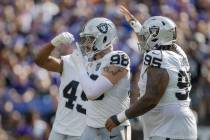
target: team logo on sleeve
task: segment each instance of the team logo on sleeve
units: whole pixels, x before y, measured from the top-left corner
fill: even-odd
[[[108,25],[106,23],[102,23],[98,25],[97,24],[97,28],[100,32],[104,33],[107,33],[108,29]]]

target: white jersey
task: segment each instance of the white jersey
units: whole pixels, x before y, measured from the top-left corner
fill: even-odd
[[[147,78],[147,67],[149,66],[166,69],[169,75],[169,82],[166,90],[163,96],[157,106],[150,111],[141,116],[143,127],[145,139],[152,136],[159,136],[171,138],[176,139],[197,139],[197,130],[196,121],[194,115],[189,107],[190,101],[189,95],[191,87],[190,80],[190,75],[189,70],[190,68],[187,57],[183,50],[177,45],[177,53],[172,51],[164,50],[163,51],[157,50],[152,50],[144,54],[144,61],[142,67],[139,84],[141,96],[145,94]]]
[[[61,58],[63,61],[63,71],[61,77],[61,83],[59,89],[59,102],[56,114],[55,120],[53,126],[53,130],[59,133],[71,136],[81,136],[82,133],[86,125],[86,100],[87,100],[86,96],[79,83],[78,77],[75,70],[76,70],[74,64],[73,65],[71,58],[72,60],[73,55],[69,54],[71,55],[62,56]]]
[[[91,77],[91,79],[95,80],[101,75],[101,71],[102,71],[104,67],[106,67],[110,65],[115,65],[127,69],[128,71],[127,75],[116,84],[109,90],[103,94],[98,98],[95,100],[88,100],[87,111],[87,125],[94,128],[100,128],[105,127],[105,123],[108,118],[113,115],[119,113],[124,110],[128,108],[130,103],[129,93],[130,83],[130,62],[129,58],[127,54],[121,51],[114,51],[107,54],[102,58],[93,62],[89,63],[87,67],[89,76]],[[121,125],[129,125],[128,121]]]

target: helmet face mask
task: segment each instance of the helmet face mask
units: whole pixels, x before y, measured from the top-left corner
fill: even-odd
[[[88,56],[92,54],[91,53],[93,52],[93,47],[96,41],[96,38],[94,36],[90,35],[80,35],[78,44],[79,44],[80,49],[82,53],[84,56]]]
[[[144,35],[140,35],[139,33],[138,38],[138,47],[140,52],[145,52],[146,50],[145,46],[147,45],[145,45],[146,41],[146,37]]]

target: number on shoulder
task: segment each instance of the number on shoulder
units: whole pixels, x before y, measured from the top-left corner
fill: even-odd
[[[110,58],[110,64],[115,65],[122,67],[126,67],[125,68],[129,66],[130,62],[129,56],[125,53],[123,52],[117,52],[113,54]]]
[[[144,57],[144,65],[146,65],[159,68],[161,67],[162,59],[161,52],[157,51],[159,52],[155,51],[151,51],[147,53],[146,53]]]

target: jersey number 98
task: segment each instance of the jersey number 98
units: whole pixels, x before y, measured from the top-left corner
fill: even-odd
[[[120,55],[121,54],[116,54],[111,57],[111,61],[110,64],[119,64],[126,67],[129,63],[128,57],[124,54]]]

